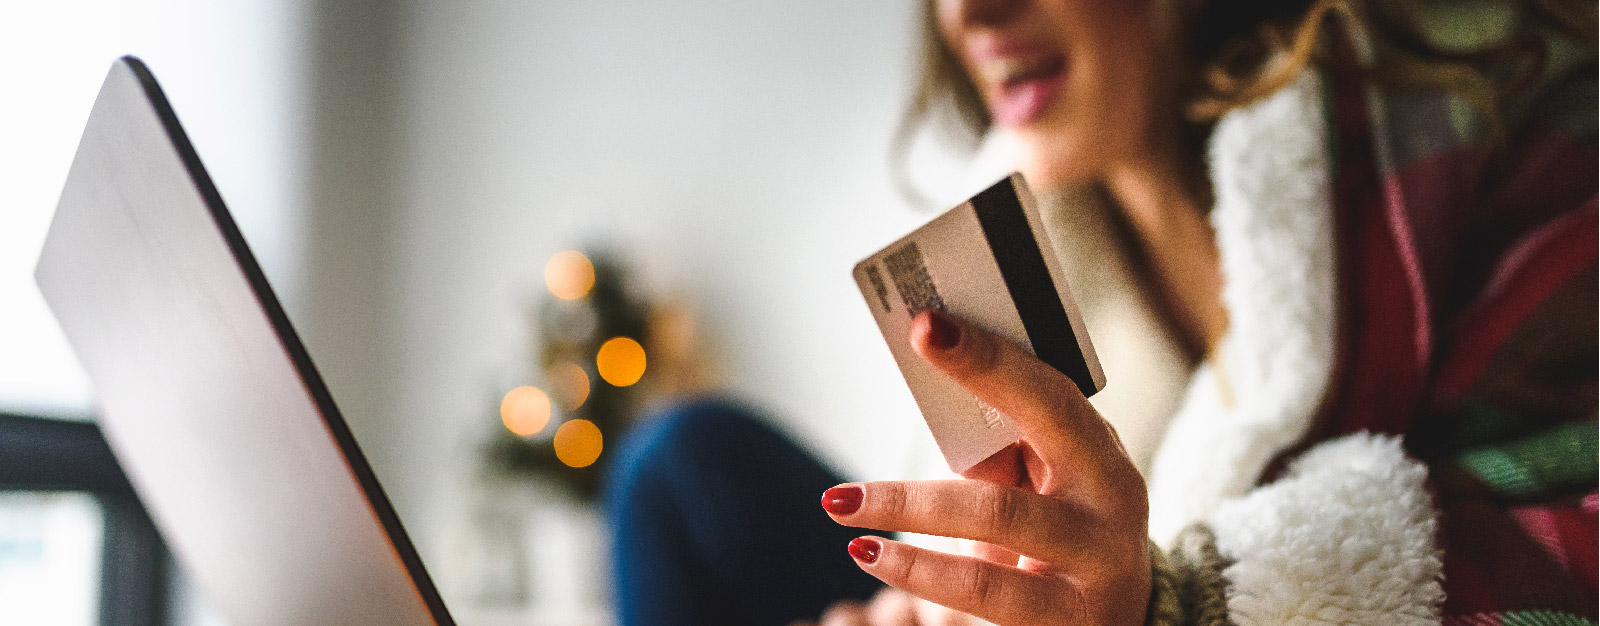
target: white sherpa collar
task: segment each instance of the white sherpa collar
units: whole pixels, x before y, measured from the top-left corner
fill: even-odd
[[[1216,203],[1210,216],[1219,249],[1229,329],[1219,345],[1220,358],[1199,367],[1151,467],[1151,537],[1165,546],[1186,524],[1206,518],[1226,499],[1245,495],[1273,457],[1303,437],[1329,384],[1335,352],[1336,281],[1331,162],[1318,73],[1309,71],[1268,99],[1224,116],[1213,131],[1209,158]],[[1224,371],[1231,403],[1219,391],[1218,368]]]
[[[1335,359],[1337,307],[1332,166],[1318,74],[1308,72],[1266,101],[1224,117],[1213,136],[1209,158],[1217,200],[1211,219],[1221,256],[1229,330],[1221,343],[1221,358],[1199,367],[1152,467],[1151,536],[1165,545],[1185,524],[1205,520],[1215,533],[1219,552],[1234,563],[1225,570],[1229,619],[1240,626],[1263,624],[1437,625],[1443,595],[1434,517],[1423,465],[1405,456],[1398,438],[1359,434],[1320,443],[1294,461],[1283,479],[1256,489],[1255,482],[1272,458],[1304,437],[1329,386]],[[1224,371],[1233,402],[1224,402],[1217,371]]]
[[[1418,626],[1438,624],[1444,594],[1441,583],[1442,563],[1435,541],[1436,522],[1425,482],[1428,476],[1424,465],[1405,456],[1399,438],[1360,433],[1320,444],[1293,462],[1283,478],[1244,497],[1224,503],[1209,520],[1221,554],[1234,563],[1223,571],[1228,583],[1227,602],[1230,621],[1240,626],[1289,625]]]

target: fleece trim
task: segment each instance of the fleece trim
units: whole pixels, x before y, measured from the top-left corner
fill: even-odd
[[[1308,71],[1266,100],[1223,116],[1213,133],[1209,154],[1215,201],[1211,219],[1219,250],[1223,282],[1222,300],[1229,318],[1229,330],[1220,341],[1217,357],[1196,369],[1183,402],[1153,462],[1151,476],[1151,537],[1166,547],[1184,526],[1208,516],[1224,501],[1247,493],[1274,456],[1303,438],[1329,385],[1335,354],[1336,277],[1331,159],[1321,97],[1322,80],[1317,72]]]
[[[1440,623],[1442,561],[1435,539],[1436,526],[1431,499],[1425,488],[1427,468],[1404,454],[1399,438],[1361,433],[1319,444],[1292,463],[1285,477],[1242,498],[1225,503],[1209,518],[1220,554],[1234,562],[1222,572],[1229,581],[1226,604],[1234,625],[1420,625]]]

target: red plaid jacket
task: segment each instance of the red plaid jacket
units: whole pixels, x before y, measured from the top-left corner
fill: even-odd
[[[1374,89],[1351,67],[1329,71],[1343,303],[1338,370],[1310,443],[1361,430],[1405,435],[1408,452],[1428,465],[1440,517],[1440,545],[1444,548],[1445,624],[1582,624],[1597,618],[1596,412],[1597,364],[1597,229],[1596,68],[1591,62],[1555,78],[1510,108],[1498,140],[1458,101],[1443,95]]]

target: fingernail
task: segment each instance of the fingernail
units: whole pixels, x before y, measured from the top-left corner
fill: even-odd
[[[864,493],[861,487],[856,485],[845,485],[827,489],[824,493],[822,499],[822,507],[830,513],[837,515],[850,515],[859,509],[863,499]]]
[[[950,317],[941,311],[935,310],[929,310],[929,328],[928,339],[930,344],[934,347],[941,350],[948,350],[953,348],[959,343],[961,336],[961,329]]]
[[[852,540],[848,547],[849,554],[855,559],[867,564],[873,564],[877,559],[881,550],[881,543],[875,539],[868,537],[861,537]]]

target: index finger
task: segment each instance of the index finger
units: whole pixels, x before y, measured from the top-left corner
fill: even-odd
[[[939,480],[935,481],[881,481],[842,484],[824,492],[822,506],[833,520],[847,526],[968,539],[1003,547],[1016,554],[1026,555],[1072,571],[1100,556],[1106,550],[1114,547],[1115,537],[1107,537],[1093,514],[1064,500],[1013,487],[975,480]],[[1014,555],[1007,564],[1015,566],[1018,562]]]
[[[1072,380],[1014,343],[937,310],[930,310],[918,314],[912,321],[909,340],[914,350],[927,361],[980,399],[1014,419],[1041,458],[1050,466],[1062,460],[1098,468],[1100,460],[1125,455],[1114,431],[1088,402]]]
[[[864,571],[892,586],[928,601],[998,624],[1066,624],[1083,623],[1083,598],[1066,580],[970,557],[945,554],[878,537],[856,538],[849,546],[850,554]]]

